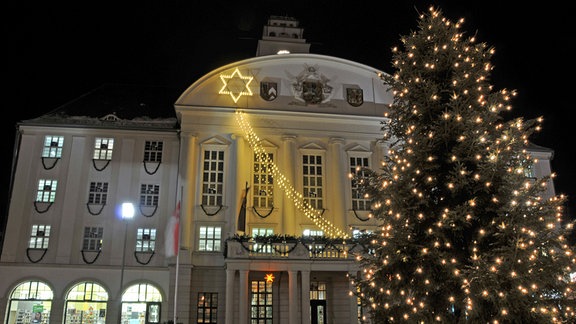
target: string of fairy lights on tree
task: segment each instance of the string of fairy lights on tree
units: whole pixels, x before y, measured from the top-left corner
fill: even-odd
[[[333,237],[347,238],[348,234],[337,227],[328,220],[322,216],[321,212],[310,205],[305,198],[302,193],[298,192],[269,156],[260,143],[261,141],[257,134],[255,133],[250,124],[245,117],[242,111],[236,110],[236,119],[244,134],[251,148],[261,161],[270,166],[270,170],[274,179],[274,183],[284,192],[286,196],[295,206],[299,210],[329,237]]]
[[[445,44],[439,43],[432,53],[422,50],[424,39],[406,42],[406,52],[393,63],[401,72],[391,77],[382,76],[384,81],[394,85],[394,96],[402,103],[391,118],[390,137],[399,136],[403,142],[399,150],[390,150],[389,175],[376,182],[387,194],[381,204],[375,206],[382,221],[380,236],[373,241],[375,247],[382,247],[378,256],[358,256],[358,260],[370,260],[364,269],[360,295],[379,315],[387,317],[390,322],[401,321],[426,322],[421,319],[435,312],[433,321],[449,321],[451,306],[456,306],[464,313],[482,310],[478,305],[492,303],[499,308],[490,323],[506,322],[519,313],[514,307],[522,303],[521,298],[536,296],[540,299],[529,312],[542,314],[555,323],[562,317],[574,318],[574,308],[547,302],[545,297],[550,291],[546,283],[555,281],[554,287],[565,288],[558,292],[568,299],[573,294],[572,287],[564,284],[567,278],[559,273],[573,271],[574,257],[562,227],[562,195],[545,200],[539,195],[547,187],[547,179],[521,179],[529,172],[525,168],[537,162],[525,149],[517,150],[529,144],[528,135],[540,129],[541,117],[529,124],[518,119],[508,123],[499,122],[496,114],[512,109],[508,102],[517,93],[504,90],[491,94],[491,86],[485,84],[492,66],[487,60],[494,50],[485,48],[484,44],[473,45],[474,37],[464,44],[458,29],[463,20],[453,24],[430,7],[432,23],[421,28],[432,31],[424,41],[431,42],[444,36],[437,26],[444,25],[454,34]],[[452,94],[445,96],[439,92],[444,89],[431,89],[422,70],[435,70],[444,57],[457,54],[453,64]],[[445,233],[472,226],[470,249],[471,267],[465,268],[466,260],[461,259],[454,243]],[[439,115],[437,126],[432,127],[417,116],[437,114],[431,107],[439,107],[439,100],[448,100],[451,106]],[[450,154],[438,156],[432,147],[446,138],[453,141]],[[439,287],[450,287],[448,281],[457,283],[452,291],[445,290],[444,302],[431,301],[429,296]],[[561,266],[552,279],[538,272],[544,264],[539,262],[554,262]],[[456,204],[451,197],[470,188],[478,190]],[[508,189],[498,181],[504,177],[520,187]],[[498,210],[490,221],[478,220],[488,213],[483,210]],[[425,204],[435,192],[442,192],[437,203]],[[450,166],[444,177],[435,169],[437,165]],[[420,252],[418,256],[401,250],[406,245]],[[461,130],[460,138],[450,139],[452,130]],[[515,241],[511,244],[500,243],[499,236]],[[422,226],[418,233],[412,229],[428,221],[430,227]],[[416,233],[427,239],[412,243]],[[510,283],[512,290],[496,284],[500,282]],[[474,171],[466,166],[480,166]],[[505,188],[501,190],[491,189],[497,186]],[[432,303],[444,306],[433,308]],[[572,222],[565,229],[572,229]],[[476,195],[485,195],[479,200]],[[549,270],[555,265],[546,265]],[[443,277],[434,277],[435,272]]]

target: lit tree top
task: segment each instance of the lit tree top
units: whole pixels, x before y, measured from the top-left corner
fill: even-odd
[[[395,96],[387,121],[383,124],[384,138],[390,142],[390,151],[380,171],[367,170],[362,178],[357,179],[373,202],[374,215],[380,222],[380,229],[372,237],[370,254],[358,257],[365,270],[355,283],[364,302],[371,307],[376,323],[407,321],[413,322],[528,323],[559,322],[574,318],[569,275],[573,270],[574,256],[566,239],[573,227],[561,221],[564,196],[544,197],[551,178],[532,178],[533,166],[538,162],[529,155],[529,137],[540,128],[541,119],[525,121],[521,118],[505,121],[501,114],[511,108],[510,101],[515,95],[514,91],[502,90],[495,92],[490,82],[492,48],[464,36],[460,29],[463,20],[453,23],[431,7],[429,12],[420,17],[417,31],[402,39],[403,50],[394,49],[393,64],[397,73],[381,76]]]

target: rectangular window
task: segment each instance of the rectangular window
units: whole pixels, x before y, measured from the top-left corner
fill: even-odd
[[[202,205],[207,206],[222,206],[223,194],[224,163],[224,151],[220,150],[207,150],[204,152],[203,173],[202,196]]]
[[[197,316],[197,323],[206,323],[210,324],[213,323],[217,323],[218,294],[219,293],[200,292],[198,293]]]
[[[253,193],[253,206],[257,208],[273,208],[273,188],[274,184],[272,170],[271,170],[273,159],[273,153],[267,153],[265,162],[263,158],[262,154],[254,154],[254,162],[253,185],[254,188]]]
[[[64,138],[63,136],[55,136],[47,135],[44,139],[44,143],[42,153],[42,158],[61,158],[62,154]]]
[[[84,233],[82,249],[84,251],[100,251],[102,247],[103,239],[103,227],[84,227]]]
[[[275,233],[273,233],[273,229],[269,228],[253,228],[252,231],[252,237],[261,236],[271,236]]]
[[[303,186],[304,202],[313,209],[323,209],[323,174],[322,157],[319,155],[303,155],[302,158]]]
[[[136,249],[137,252],[151,252],[155,251],[156,235],[156,229],[152,228],[137,228]]]
[[[57,180],[40,179],[38,185],[38,190],[36,196],[36,202],[51,203],[55,202],[55,198],[57,186]]]
[[[310,284],[310,300],[326,300],[326,284],[325,282],[315,281],[311,281]]]
[[[28,247],[34,249],[47,249],[49,244],[49,239],[51,227],[50,225],[33,225],[32,227],[30,239]]]
[[[272,300],[273,302],[272,289],[272,283],[264,280],[255,280],[251,282],[251,323],[258,324],[273,324],[273,307]]]
[[[321,230],[315,230],[305,229],[303,232],[303,236],[310,237],[320,237],[324,235],[323,231]]]
[[[100,204],[105,205],[107,201],[108,186],[108,182],[91,182],[90,185],[88,201],[89,204]]]
[[[160,162],[162,161],[162,157],[163,143],[162,141],[146,141],[145,143],[144,154],[144,162]]]
[[[199,251],[219,252],[221,248],[221,227],[211,226],[201,226],[199,236]]]
[[[140,194],[140,206],[158,206],[159,196],[159,185],[155,184],[143,184],[141,185]]]
[[[308,250],[309,250],[311,255],[313,255],[322,254],[326,249],[326,244],[322,243],[316,243],[315,240],[310,243],[306,243]],[[306,237],[322,237],[324,234],[322,230],[315,230],[305,229],[303,232],[303,236]]]
[[[257,251],[261,253],[269,253],[269,254],[274,252],[273,246],[270,244],[263,243],[265,244],[262,246],[258,244],[260,243],[254,243],[253,247],[252,245],[252,250]],[[272,236],[273,234],[273,229],[269,228],[253,228],[252,231],[252,237],[265,236]]]
[[[112,138],[96,138],[95,141],[94,152],[93,159],[98,160],[111,160],[112,158],[113,149],[114,145],[114,139]]]
[[[370,199],[365,199],[364,195],[360,192],[358,184],[354,179],[351,180],[352,196],[352,210],[370,210]],[[350,157],[350,164],[349,166],[350,174],[353,175],[363,176],[364,174],[363,168],[369,168],[369,157]]]

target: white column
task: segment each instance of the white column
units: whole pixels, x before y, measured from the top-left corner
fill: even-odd
[[[347,165],[345,156],[343,153],[343,148],[344,140],[341,138],[331,138],[329,144],[330,163],[332,167],[331,175],[327,180],[330,189],[331,203],[332,206],[327,207],[333,212],[333,223],[336,228],[340,230],[347,231],[346,211],[345,202],[349,200],[347,196],[347,190],[345,190],[345,184],[344,179],[347,179]],[[333,182],[330,185],[329,181]]]
[[[234,324],[235,322],[233,317],[234,315],[234,305],[235,307],[234,298],[234,284],[235,270],[227,269],[226,272],[226,299],[225,306],[226,304],[225,313],[225,324]]]
[[[248,302],[249,298],[248,285],[249,270],[239,270],[239,279],[240,277],[239,284],[239,318],[237,322],[239,324],[248,324],[248,309],[249,305]]]
[[[180,186],[176,195],[180,195],[181,187],[183,190],[181,200],[181,210],[180,225],[181,231],[180,246],[185,249],[190,250],[193,245],[193,225],[194,221],[193,217],[195,189],[195,184],[198,176],[197,165],[197,137],[188,132],[181,132],[181,158],[179,164],[179,170],[180,174],[179,181]]]
[[[302,323],[298,319],[298,288],[297,284],[298,280],[298,271],[290,270],[288,271],[289,277],[289,303],[288,307],[289,313],[289,324],[295,324]]]
[[[296,136],[292,135],[282,135],[283,145],[283,150],[284,158],[280,167],[283,172],[286,179],[293,186],[295,186],[295,178],[294,171],[297,164],[296,161]],[[297,222],[296,217],[296,209],[292,201],[289,201],[289,198],[284,198],[282,206],[282,232],[286,234],[295,235],[301,235],[296,227]],[[283,193],[278,196],[285,197]]]
[[[302,286],[301,287],[301,298],[302,302],[301,323],[310,323],[310,271],[301,271]]]
[[[231,137],[236,140],[236,145],[235,160],[230,161],[236,165],[236,175],[232,177],[236,179],[235,190],[236,194],[235,199],[236,199],[235,210],[237,211],[234,215],[236,221],[232,221],[232,227],[234,227],[234,233],[238,234],[251,233],[248,225],[251,213],[249,208],[247,211],[245,220],[246,224],[239,224],[238,213],[242,205],[242,201],[246,186],[246,185],[251,186],[251,181],[250,177],[253,165],[252,158],[253,153],[243,136],[235,135]],[[239,229],[241,225],[245,225],[245,231],[240,231]],[[248,198],[248,205],[251,206],[252,204]]]

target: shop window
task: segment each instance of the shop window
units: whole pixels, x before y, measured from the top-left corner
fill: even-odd
[[[87,323],[102,324],[106,324],[108,293],[102,286],[97,283],[89,281],[85,281],[73,286],[66,295],[65,304],[65,320],[64,324],[82,324]]]
[[[51,288],[41,281],[27,281],[17,285],[12,292],[10,297],[6,323],[23,324],[45,324],[49,323],[50,313],[54,294]]]

